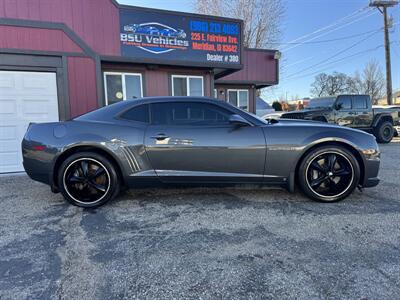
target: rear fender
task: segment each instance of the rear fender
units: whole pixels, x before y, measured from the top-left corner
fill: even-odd
[[[376,115],[375,116],[372,125],[372,127],[376,127],[382,119],[383,120],[387,120],[391,122],[393,125],[393,118],[391,114],[389,113],[380,113]]]

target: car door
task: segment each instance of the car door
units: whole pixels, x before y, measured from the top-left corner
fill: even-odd
[[[253,126],[241,126],[230,124],[228,120],[230,115],[236,113],[216,104],[197,101],[193,102],[187,101],[185,102],[163,102],[151,104],[151,123],[146,130],[145,139],[146,151],[150,161],[158,176],[164,181],[225,181],[240,182],[244,181],[261,182],[264,174],[264,168],[266,149],[265,137],[261,127]]]
[[[355,113],[352,109],[352,96],[350,95],[342,95],[337,97],[337,99],[334,106],[335,108],[335,123],[339,125],[348,126],[353,126],[355,115]]]
[[[371,103],[369,100],[369,96],[365,95],[355,95],[353,96],[352,107],[354,112],[356,113],[353,125],[352,127],[361,128],[366,128],[371,126],[373,118]]]

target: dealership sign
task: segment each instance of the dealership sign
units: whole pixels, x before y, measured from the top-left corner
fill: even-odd
[[[235,20],[187,14],[183,14],[157,11],[145,9],[136,8],[134,9],[120,9],[120,34],[121,52],[122,56],[140,59],[151,59],[156,62],[165,63],[195,63],[207,66],[222,66],[227,67],[241,64],[241,22]]]

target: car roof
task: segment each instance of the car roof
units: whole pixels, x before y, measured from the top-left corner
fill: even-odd
[[[124,102],[124,107],[126,104],[126,107],[130,106],[134,104],[147,104],[159,102],[185,102],[189,101],[191,102],[212,103],[221,105],[230,105],[227,102],[213,98],[206,97],[202,96],[159,96],[155,97],[147,97],[125,100],[118,103]]]
[[[240,110],[225,101],[219,100],[214,98],[195,96],[160,96],[156,97],[146,97],[126,100],[122,101],[106,106],[100,108],[77,117],[73,120],[110,120],[114,118],[114,116],[125,110],[138,105],[155,103],[164,102],[186,102],[188,101],[193,102],[210,103],[225,107],[228,109],[233,110],[240,114]]]

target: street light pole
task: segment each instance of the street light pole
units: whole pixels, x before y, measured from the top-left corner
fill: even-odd
[[[390,1],[383,0],[379,1],[371,1],[369,6],[377,7],[384,17],[384,42],[385,50],[386,72],[386,86],[387,104],[390,105],[392,104],[392,88],[391,65],[390,48],[389,35],[389,20],[387,14],[387,8],[397,5],[399,1]]]

